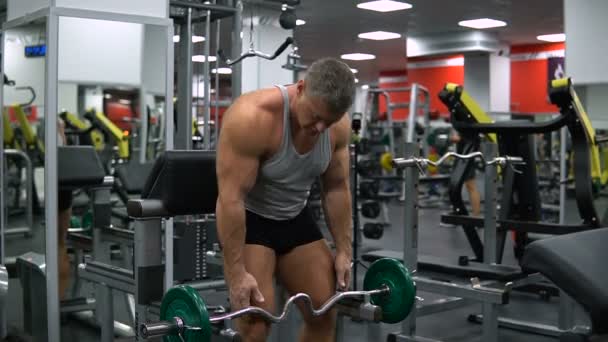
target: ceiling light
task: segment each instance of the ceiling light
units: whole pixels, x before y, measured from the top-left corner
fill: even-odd
[[[379,0],[377,1],[373,1],[361,3],[357,5],[358,8],[363,9],[376,11],[381,12],[386,12],[402,10],[412,8],[412,5],[408,3],[396,1],[388,0]]]
[[[192,42],[195,43],[201,42],[205,41],[205,37],[201,36],[192,36]],[[173,37],[173,41],[174,43],[178,43],[180,40],[180,36],[178,35],[174,35]]]
[[[358,60],[356,61],[365,60],[371,60],[376,58],[376,56],[372,54],[360,53],[351,53],[349,54],[345,54],[341,55],[341,58],[347,60]]]
[[[296,21],[296,25],[299,26],[306,24],[306,21],[301,19],[297,19]]]
[[[360,82],[359,81],[356,77],[354,81],[356,82],[354,83],[356,83]]]
[[[192,61],[195,62],[205,62],[205,56],[203,55],[195,55],[193,56],[192,57]],[[209,56],[209,62],[216,62],[216,56]]]
[[[558,34],[553,34],[541,35],[537,36],[537,39],[542,41],[553,42],[564,42],[566,39],[566,37],[564,33],[560,33]]]
[[[400,34],[391,32],[381,31],[375,31],[373,32],[359,33],[358,37],[363,39],[378,40],[386,40],[400,38],[401,36]]]
[[[358,70],[354,68],[352,68],[350,69],[353,74],[359,73],[358,72]]]
[[[361,86],[361,89],[365,90],[369,89],[369,85],[365,84]]]
[[[461,26],[468,27],[476,29],[484,29],[498,27],[507,26],[506,22],[498,20],[486,18],[480,18],[482,19],[478,19],[461,21],[458,24]]]
[[[224,68],[212,69],[211,72],[215,74],[217,73],[222,74],[231,74],[233,69],[225,67]]]

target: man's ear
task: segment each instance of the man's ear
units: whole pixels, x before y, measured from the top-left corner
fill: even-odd
[[[300,95],[304,92],[305,88],[305,81],[303,80],[299,80],[298,82],[297,80],[296,86],[297,90],[297,94]]]

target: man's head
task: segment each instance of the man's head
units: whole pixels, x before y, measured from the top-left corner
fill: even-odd
[[[339,121],[352,104],[355,93],[355,81],[354,76],[349,66],[344,63],[332,58],[326,58],[315,61],[309,68],[305,79],[297,82],[297,97],[295,103],[295,114],[300,126],[308,130],[311,135],[315,135],[323,131],[335,122]]]

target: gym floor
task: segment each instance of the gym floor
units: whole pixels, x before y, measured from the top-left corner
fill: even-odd
[[[459,255],[470,255],[470,249],[461,230],[439,225],[439,216],[447,210],[436,208],[421,210],[419,216],[420,238],[419,253],[427,255],[432,255],[456,261]],[[480,305],[472,305],[467,307],[419,318],[417,322],[417,335],[447,341],[481,341],[481,326],[467,321],[468,314],[481,313]],[[500,308],[499,314],[506,317],[553,325],[557,325],[558,313],[558,298],[551,298],[548,302],[535,295],[514,292],[509,305]],[[403,233],[399,227],[403,219],[403,209],[397,205],[390,205],[389,209],[392,226],[386,229],[382,238],[378,240],[365,240],[363,249],[384,249],[401,250],[403,242]],[[7,306],[9,327],[20,332],[23,327],[22,296],[21,286],[18,279],[11,279]],[[85,342],[99,341],[99,332],[72,319],[62,319],[62,341],[80,341]],[[7,256],[15,256],[32,250],[32,246],[44,246],[43,224],[38,220],[32,239],[25,240],[18,236],[6,238]],[[541,342],[555,341],[555,338],[523,333],[502,328],[499,331],[499,341],[518,341]],[[346,319],[346,337],[343,341],[365,341],[364,325]],[[119,293],[115,293],[115,311],[116,319],[126,322],[125,302]],[[212,292],[203,294],[205,300],[211,304],[226,304],[226,292]],[[574,201],[569,199],[567,205],[567,222],[576,222],[578,218]],[[505,263],[516,264],[510,244],[505,250]],[[400,331],[400,325],[382,325],[383,334]],[[607,208],[606,199],[600,198],[597,208]],[[84,285],[83,294],[91,294],[91,286]],[[432,300],[433,295],[421,292],[417,295]],[[578,313],[577,320],[584,323],[585,319]],[[44,251],[43,247],[33,250],[40,252]],[[364,277],[359,274],[359,285]],[[120,341],[129,341],[135,339],[120,339]]]

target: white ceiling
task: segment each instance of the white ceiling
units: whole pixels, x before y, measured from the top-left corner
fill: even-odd
[[[489,30],[496,33],[501,40],[508,44],[541,43],[535,39],[537,35],[563,32],[563,0],[412,0],[406,1],[413,5],[413,9],[384,13],[359,9],[355,5],[368,0],[302,0],[297,9],[297,16],[307,21],[306,25],[298,26],[295,31],[295,36],[302,55],[306,63],[325,56],[339,57],[343,53],[360,52],[376,54],[376,59],[371,61],[347,61],[351,66],[360,70],[358,77],[362,82],[376,81],[379,71],[404,69],[406,61],[406,36],[416,37],[449,32],[469,30],[458,25],[458,21],[485,17],[506,21],[508,26]],[[378,30],[401,33],[403,38],[384,41],[361,40],[357,37],[358,33]]]

